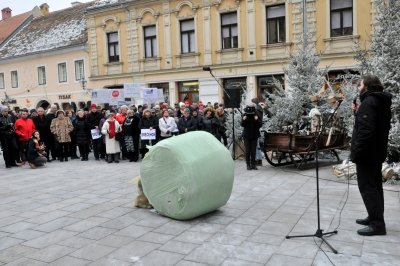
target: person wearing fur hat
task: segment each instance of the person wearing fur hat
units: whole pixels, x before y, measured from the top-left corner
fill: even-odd
[[[119,123],[114,117],[115,113],[108,111],[106,114],[106,120],[103,125],[101,132],[105,137],[106,151],[108,159],[108,163],[112,163],[114,161],[115,163],[119,163],[119,155],[121,151],[119,142],[116,138],[117,134],[121,132],[123,130],[122,129]]]
[[[220,126],[220,122],[219,122],[218,118],[215,117],[215,113],[213,108],[211,107],[206,107],[208,108],[204,109],[204,115],[201,121],[201,123],[200,125],[202,129],[203,130],[210,133],[216,137],[217,138],[218,138],[217,133],[218,135],[218,130]]]
[[[11,115],[9,115],[9,108],[5,106],[0,108],[1,111],[0,116],[0,141],[2,149],[3,157],[5,162],[6,168],[10,168],[13,166],[17,166],[16,162],[16,158],[18,153],[18,147],[16,141],[13,121]]]
[[[260,135],[261,120],[258,116],[256,111],[256,107],[254,103],[249,103],[244,110],[244,114],[242,118],[241,125],[244,129],[243,130],[243,138],[245,146],[246,158],[247,170],[258,170],[256,163],[256,157],[255,159],[256,152],[257,142]]]
[[[56,114],[56,118],[52,120],[50,127],[51,132],[54,134],[58,148],[59,160],[61,161],[59,162],[68,161],[70,142],[71,142],[71,138],[70,134],[73,130],[74,129],[71,121],[67,116],[66,118],[65,114],[63,110],[58,110]]]

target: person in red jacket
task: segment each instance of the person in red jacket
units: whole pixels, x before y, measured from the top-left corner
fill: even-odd
[[[22,109],[21,112],[21,117],[15,121],[15,131],[18,137],[19,143],[19,149],[21,161],[22,165],[26,162],[27,158],[27,148],[28,142],[32,135],[35,130],[35,126],[32,119],[28,118],[28,110],[26,109]]]

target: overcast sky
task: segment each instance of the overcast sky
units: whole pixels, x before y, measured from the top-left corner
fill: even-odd
[[[66,8],[71,7],[71,2],[74,2],[74,0],[0,0],[0,9],[2,9],[6,7],[10,7],[12,10],[12,16],[16,15],[32,10],[35,6],[39,6],[44,3],[47,3],[49,6],[50,12]],[[92,1],[90,0],[76,0],[82,3]],[[0,18],[1,20],[1,16],[0,14]]]

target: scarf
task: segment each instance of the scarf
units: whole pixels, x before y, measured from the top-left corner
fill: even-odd
[[[115,121],[108,121],[109,127],[109,138],[111,139],[115,137],[116,133]]]

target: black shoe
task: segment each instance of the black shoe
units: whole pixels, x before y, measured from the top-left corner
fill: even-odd
[[[114,161],[109,160],[108,163],[112,163]]]
[[[12,168],[12,166],[10,165],[6,165],[6,168]]]
[[[66,163],[68,160],[68,158],[66,156],[64,160],[65,160]]]
[[[60,162],[64,162],[64,158],[61,157],[59,160]]]
[[[257,166],[255,165],[253,165],[252,168],[254,170],[258,170]]]
[[[247,165],[247,170],[252,170],[252,167],[249,165]]]
[[[13,167],[17,167],[19,166],[15,163],[9,165]]]
[[[73,156],[71,156],[71,160],[78,159],[80,158],[75,155]]]
[[[364,228],[357,231],[358,234],[364,236],[384,235],[386,235],[386,231],[385,227],[379,228],[373,228],[372,226],[368,226]]]
[[[83,157],[82,156],[81,161],[85,161],[85,158]]]
[[[113,162],[118,163],[119,163],[119,160],[116,160]]]
[[[356,219],[356,223],[362,225],[368,226],[370,223],[369,217],[367,217],[363,219]]]

